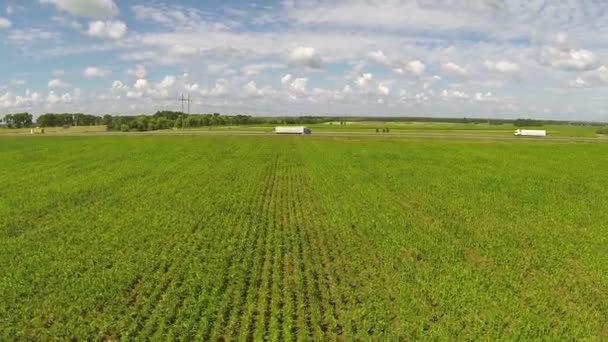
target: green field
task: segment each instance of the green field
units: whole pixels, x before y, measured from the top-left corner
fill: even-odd
[[[608,143],[525,141],[380,139],[324,137],[141,136],[84,137],[0,137],[0,340],[116,340],[120,339],[273,340],[608,340],[608,199],[607,195]]]
[[[503,124],[499,125],[483,124],[443,123],[438,122],[432,123],[408,122],[384,122],[362,121],[360,122],[348,122],[344,125],[334,122],[307,125],[314,133],[326,133],[335,132],[357,134],[373,134],[378,129],[389,128],[391,134],[433,134],[476,135],[511,137],[516,129],[522,129],[511,124]],[[598,127],[590,126],[583,126],[567,125],[547,125],[540,127],[523,127],[523,129],[533,129],[547,130],[548,137],[583,137],[587,138],[598,137],[597,131]],[[273,132],[276,125],[252,126],[223,126],[187,129],[190,131],[242,131]]]

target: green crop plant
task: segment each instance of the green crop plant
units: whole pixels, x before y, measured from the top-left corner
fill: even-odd
[[[608,234],[608,199],[605,195],[608,144],[597,142],[455,140],[372,137],[312,137],[133,136],[67,137],[0,137],[0,340],[222,340],[498,340],[543,339],[554,340],[605,339],[608,326]]]

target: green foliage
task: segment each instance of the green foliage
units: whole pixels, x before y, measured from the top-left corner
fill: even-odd
[[[361,138],[322,138],[300,139],[265,137],[109,136],[101,137],[47,137],[40,139],[0,136],[0,177],[3,181],[0,202],[0,340],[197,340],[349,340],[378,341],[409,340],[603,340],[606,332],[608,273],[605,224],[608,220],[608,198],[604,194],[607,145],[598,143],[511,142]]]
[[[513,122],[514,126],[519,127],[539,127],[543,126],[543,121],[538,120],[526,119],[518,119]]]
[[[8,114],[4,116],[4,121],[8,128],[27,128],[32,126],[33,120],[33,116],[28,113],[18,113],[14,114]]]
[[[597,134],[608,134],[608,126],[604,126],[606,127],[601,127],[597,129]]]
[[[82,114],[83,113],[69,114],[71,113],[58,114],[49,113],[41,115],[37,118],[36,122],[39,126],[44,127],[86,126],[102,125],[105,119],[98,116]]]

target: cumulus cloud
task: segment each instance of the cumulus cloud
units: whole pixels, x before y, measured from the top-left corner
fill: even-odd
[[[452,76],[464,77],[468,75],[468,74],[467,70],[459,65],[452,62],[447,62],[449,63],[444,63],[441,65],[441,69],[443,73],[447,75]]]
[[[4,29],[9,28],[12,26],[12,22],[6,18],[0,17],[0,29]]]
[[[387,56],[385,55],[383,51],[379,50],[374,50],[376,51],[371,51],[368,55],[368,59],[372,62],[378,64],[386,66],[390,66],[391,62]]]
[[[61,88],[65,88],[70,86],[70,84],[63,81],[59,79],[53,79],[48,82],[48,88],[54,89]]]
[[[400,67],[395,68],[395,72],[399,73],[400,74],[409,73],[417,76],[421,75],[425,72],[426,68],[425,64],[418,60],[415,60],[404,63],[402,63]]]
[[[84,70],[83,75],[88,78],[102,78],[107,76],[111,74],[111,71],[109,70],[97,67],[88,67]]]
[[[246,95],[252,97],[261,97],[270,95],[275,93],[272,89],[268,87],[258,88],[256,82],[252,80],[243,86],[243,90],[244,90]]]
[[[89,28],[87,32],[89,36],[101,38],[112,39],[117,40],[122,38],[126,35],[127,31],[127,26],[124,22],[120,21],[94,21],[89,23]]]
[[[139,79],[135,82],[134,87],[135,89],[142,90],[146,89],[148,86],[148,81],[145,79]]]
[[[454,99],[461,100],[466,100],[470,99],[470,95],[463,91],[457,90],[447,90],[447,89],[442,91],[440,95],[442,99],[447,101],[448,100]]]
[[[597,57],[593,52],[580,46],[579,42],[573,39],[564,32],[561,32],[554,35],[543,35],[535,37],[535,42],[537,46],[537,59],[540,64],[554,69],[563,70],[590,70],[596,68]]]
[[[583,78],[579,77],[578,78],[574,80],[569,82],[570,87],[577,88],[583,88],[589,85],[588,84]]]
[[[217,79],[215,85],[213,89],[207,91],[203,91],[203,95],[206,95],[214,97],[223,97],[228,95],[229,93],[229,82],[225,79]]]
[[[167,52],[169,56],[173,57],[177,57],[179,59],[186,57],[188,57],[195,56],[199,54],[199,49],[196,47],[191,45],[175,44],[171,46]]]
[[[496,62],[488,60],[484,61],[484,66],[489,70],[511,75],[516,75],[521,72],[521,68],[519,64],[506,60],[501,60]]]
[[[574,49],[562,50],[558,48],[550,46],[544,46],[540,53],[540,62],[545,65],[556,69],[571,70],[586,70],[592,68],[595,64],[596,61],[595,56],[591,51],[583,49]]]
[[[295,97],[302,97],[307,95],[307,86],[308,78],[294,78],[291,74],[287,74],[281,78],[281,83],[285,89],[289,92],[290,96]]]
[[[72,103],[73,99],[73,96],[69,93],[65,93],[62,95],[60,95],[54,92],[55,91],[50,91],[46,99],[47,106],[51,107],[58,104],[62,103],[67,104]]]
[[[147,71],[144,65],[138,64],[140,65],[136,65],[134,68],[126,70],[126,74],[132,76],[136,77],[139,79],[145,79],[147,75]]]
[[[321,59],[314,48],[310,47],[306,47],[300,46],[291,51],[288,57],[288,62],[290,66],[307,68],[312,69],[321,69]]]
[[[366,73],[359,75],[355,80],[355,84],[360,88],[365,89],[369,89],[369,85],[373,79],[373,75],[370,73]]]
[[[557,69],[570,70],[587,70],[593,67],[596,63],[596,58],[593,52],[585,49],[580,49],[568,48],[564,49],[552,46],[545,46],[541,48],[539,60],[540,60],[541,64]]]
[[[11,92],[6,92],[3,94],[0,93],[0,109],[19,108],[31,108],[38,105],[44,101],[44,99],[38,92],[34,92],[29,89],[27,89],[23,95],[17,95]]]
[[[380,81],[376,81],[372,73],[363,73],[355,78],[354,83],[362,94],[373,94],[385,96],[390,95],[391,91],[386,82]],[[350,85],[346,90],[351,91]]]
[[[391,68],[398,74],[410,74],[418,76],[422,75],[426,70],[426,65],[422,61],[418,60],[405,61],[400,59],[390,58],[381,50],[375,50],[368,53],[368,60],[373,63]]]
[[[115,4],[113,0],[40,0],[41,3],[54,5],[58,10],[64,11],[72,15],[94,19],[100,19],[115,17],[119,12],[118,6]]]

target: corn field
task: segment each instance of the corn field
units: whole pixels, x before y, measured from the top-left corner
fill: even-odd
[[[606,193],[608,169],[608,144],[595,143],[457,141],[371,138],[119,136],[113,137],[0,138],[0,340],[235,340],[244,341],[504,339],[597,340],[608,339],[608,197]]]

